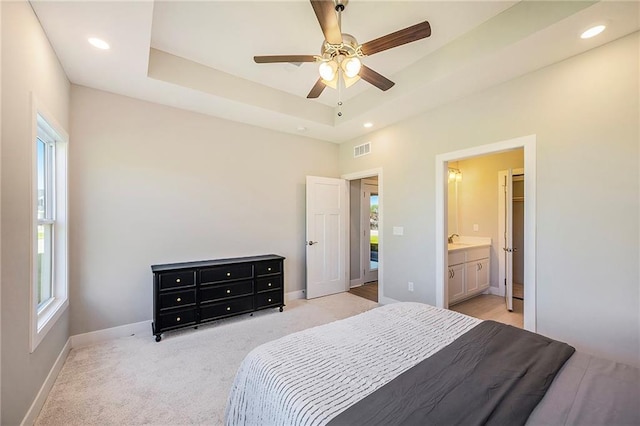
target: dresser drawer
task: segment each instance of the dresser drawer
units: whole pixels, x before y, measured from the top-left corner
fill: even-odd
[[[159,289],[164,290],[182,287],[187,287],[195,285],[195,271],[191,270],[184,271],[174,272],[159,273]]]
[[[163,330],[174,327],[179,327],[191,324],[195,324],[196,320],[195,312],[196,312],[195,308],[192,309],[184,310],[167,313],[159,315],[158,324],[155,329]]]
[[[256,276],[266,275],[271,274],[280,273],[282,272],[281,268],[282,262],[278,260],[272,261],[257,262],[255,265],[256,272]]]
[[[257,279],[256,282],[256,292],[260,292],[278,289],[282,288],[282,275],[278,276],[268,277]]]
[[[193,305],[195,305],[195,290],[187,290],[178,292],[164,293],[164,292],[160,294],[159,302],[159,306],[160,310],[162,310]]]
[[[203,321],[236,314],[253,311],[254,309],[253,296],[247,296],[239,298],[231,299],[227,301],[205,305],[201,305],[200,314],[200,321]]]
[[[245,295],[253,294],[253,281],[232,282],[212,285],[202,286],[200,290],[200,302],[204,303],[217,300],[230,298]]]
[[[230,280],[249,279],[253,277],[253,268],[252,264],[233,264],[229,265],[219,266],[203,269],[200,272],[200,284],[204,284],[228,281]]]
[[[256,310],[264,307],[275,306],[280,306],[282,303],[282,298],[283,294],[281,290],[276,290],[274,291],[264,292],[255,295],[255,300]]]

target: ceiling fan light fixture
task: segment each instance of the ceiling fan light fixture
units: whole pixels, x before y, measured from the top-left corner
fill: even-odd
[[[352,78],[356,77],[359,73],[362,65],[360,59],[357,57],[351,57],[344,60],[341,64],[345,74],[347,77]]]
[[[335,79],[338,67],[338,64],[333,60],[328,61],[322,61],[319,66],[319,73],[322,79],[326,81],[331,81]]]

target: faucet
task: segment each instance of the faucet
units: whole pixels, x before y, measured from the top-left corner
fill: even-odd
[[[448,238],[448,243],[452,244],[454,242],[453,240],[454,236],[460,237],[459,236],[459,235],[455,233],[451,235]]]

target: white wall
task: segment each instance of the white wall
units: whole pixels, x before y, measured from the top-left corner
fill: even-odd
[[[71,100],[73,150],[70,156],[70,209],[74,224],[70,234],[71,335],[152,319],[152,264],[274,253],[285,256],[285,292],[303,290],[305,283],[305,175],[338,177],[338,145],[258,128],[73,85]]]
[[[435,304],[435,157],[439,154],[532,134],[537,135],[537,329],[540,333],[571,343],[579,349],[636,365],[640,364],[639,211],[639,127],[640,122],[639,91],[639,34],[635,33],[609,44],[368,135],[366,139],[372,141],[372,155],[352,159],[352,147],[365,141],[365,137],[340,145],[340,171],[345,174],[383,166],[385,173],[385,233],[384,296],[399,300],[415,300]],[[404,236],[393,236],[392,226],[404,226]],[[415,293],[407,292],[407,281],[415,282]]]
[[[68,129],[69,115],[69,83],[40,25],[29,4],[25,1],[0,2],[2,25],[2,116],[1,199],[2,215],[1,260],[2,300],[1,314],[2,414],[1,424],[13,425],[21,422],[69,336],[68,311],[64,314],[33,353],[29,353],[30,320],[31,253],[32,225],[31,221],[32,173],[31,159],[35,141],[31,140],[31,92],[35,94],[40,101],[62,126]]]

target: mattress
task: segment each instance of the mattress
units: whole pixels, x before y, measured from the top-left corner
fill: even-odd
[[[377,308],[359,315],[293,334],[263,345],[249,353],[239,368],[230,393],[225,417],[227,425],[323,425],[407,371],[436,353],[479,324],[480,320],[455,312],[417,303],[397,303]],[[559,375],[529,419],[529,424],[565,424],[580,423],[592,409],[587,407],[595,401],[599,402],[598,406],[614,407],[597,411],[605,418],[618,420],[615,424],[638,424],[638,369],[595,359],[582,354],[574,354],[561,370]],[[602,380],[603,373],[607,380]]]

